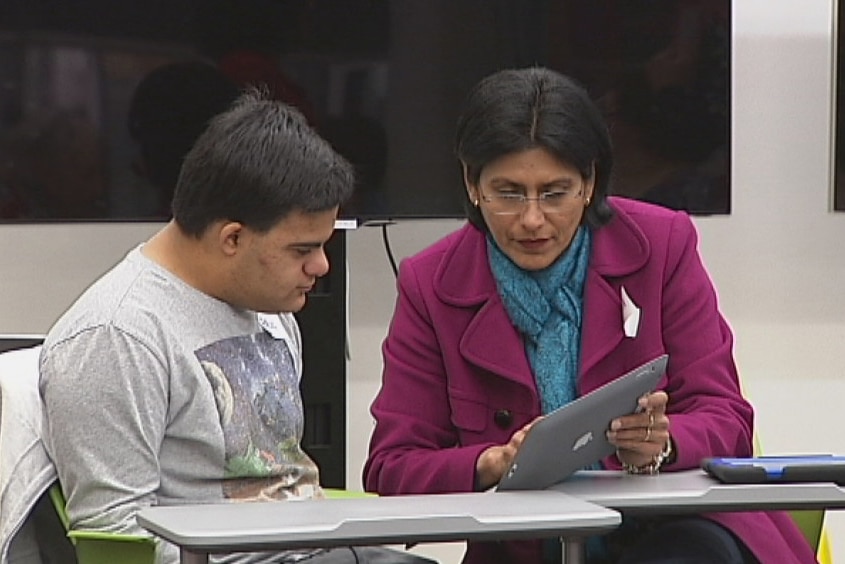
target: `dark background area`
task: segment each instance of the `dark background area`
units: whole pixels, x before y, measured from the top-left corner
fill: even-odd
[[[0,9],[0,221],[165,220],[168,207],[139,166],[140,143],[128,132],[127,115],[138,84],[155,69],[174,62],[201,61],[217,67],[239,85],[267,83],[278,97],[300,107],[313,126],[357,167],[358,191],[341,215],[363,219],[462,217],[463,191],[451,145],[454,125],[463,96],[483,76],[501,68],[536,64],[554,67],[582,81],[606,111],[612,129],[618,162],[614,191],[698,214],[729,213],[730,0],[343,0],[122,0],[119,5],[107,0],[1,0]],[[173,96],[189,99],[196,94],[172,89]]]
[[[553,67],[582,80],[607,114],[617,152],[615,192],[702,214],[729,213],[730,0],[269,0],[0,0],[0,222],[42,222],[166,220],[174,169],[203,119],[232,93],[223,84],[263,84],[277,97],[297,106],[316,129],[356,166],[359,187],[341,215],[366,220],[461,217],[464,193],[452,147],[453,129],[463,97],[480,78],[498,69],[536,64]],[[304,351],[303,399],[306,417],[303,445],[320,465],[323,485],[342,488],[346,485],[346,328],[345,233],[339,229],[326,247],[333,267],[299,315]],[[149,84],[159,84],[151,107],[165,110],[138,113],[138,99]],[[167,81],[153,81],[163,69],[172,70]],[[152,166],[164,158],[168,167]]]

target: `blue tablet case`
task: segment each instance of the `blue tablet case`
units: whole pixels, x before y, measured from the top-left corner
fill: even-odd
[[[701,466],[709,474],[724,483],[777,483],[800,482],[834,482],[840,485],[845,485],[845,456],[823,455],[797,455],[795,456],[770,456],[739,458],[712,457],[702,460]]]

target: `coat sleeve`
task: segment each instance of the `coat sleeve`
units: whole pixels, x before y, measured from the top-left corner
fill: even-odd
[[[457,348],[458,343],[440,343],[432,319],[428,312],[419,280],[410,261],[403,261],[398,278],[398,296],[388,334],[382,346],[383,362],[382,386],[371,407],[371,412],[375,419],[375,428],[371,437],[369,453],[363,472],[365,489],[384,495],[473,491],[475,481],[475,462],[481,452],[493,444],[483,441],[466,446],[459,446],[459,432],[453,419],[460,415],[452,415],[448,376],[441,346]]]
[[[670,419],[670,431],[676,447],[676,459],[671,468],[682,469],[698,467],[702,458],[710,456],[748,456],[752,454],[753,430],[753,408],[742,396],[733,351],[733,333],[719,310],[716,291],[697,251],[697,233],[687,214],[676,214],[670,230],[663,284],[661,329],[665,348],[669,355],[667,392],[669,396],[667,411]]]

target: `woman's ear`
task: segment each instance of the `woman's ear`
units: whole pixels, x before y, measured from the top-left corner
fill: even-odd
[[[591,173],[589,177],[584,179],[584,192],[583,194],[585,202],[589,203],[593,198],[595,186],[596,175],[595,162],[593,162],[592,167]]]
[[[468,174],[468,168],[466,164],[462,163],[463,178],[468,197],[471,202],[472,202],[473,206],[477,207],[479,203],[479,195],[477,185],[473,184],[470,180]]]
[[[591,200],[592,202],[594,192],[595,184],[595,177],[590,178],[585,180],[584,195],[584,199],[588,206]]]

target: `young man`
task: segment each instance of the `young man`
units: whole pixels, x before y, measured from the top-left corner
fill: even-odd
[[[185,158],[173,199],[173,220],[91,286],[49,331],[40,360],[40,391],[45,408],[44,443],[56,466],[73,529],[143,533],[134,520],[139,508],[155,504],[320,497],[318,468],[300,446],[304,418],[298,384],[301,373],[299,332],[293,314],[305,305],[307,293],[329,268],[323,246],[331,235],[339,205],[350,196],[353,182],[352,168],[309,127],[298,111],[252,91],[238,99],[231,109],[215,117]],[[238,562],[372,562],[365,549],[338,549],[329,551],[236,555]],[[160,544],[156,560],[175,563],[179,555],[173,545]],[[412,561],[415,557],[390,551],[387,561]]]

